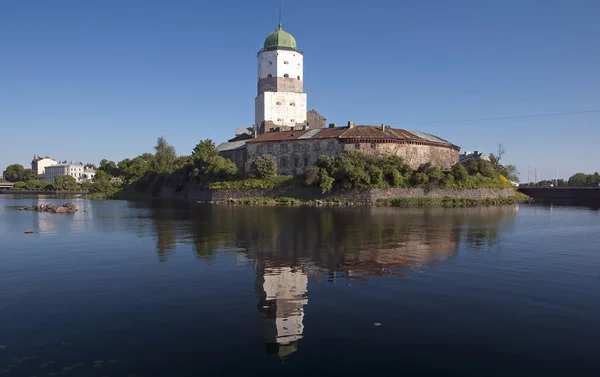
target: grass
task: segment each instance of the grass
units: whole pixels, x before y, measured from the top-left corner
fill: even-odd
[[[497,198],[476,199],[468,198],[455,198],[423,197],[406,197],[376,200],[378,201],[374,205],[381,206],[404,207],[442,207],[455,208],[464,207],[487,206],[496,205],[517,204],[525,201],[529,198],[521,193],[517,193],[511,197]]]

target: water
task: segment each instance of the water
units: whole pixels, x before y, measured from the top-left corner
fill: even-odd
[[[188,202],[75,201],[79,208],[91,207],[74,215],[24,212],[18,207],[40,203],[65,203],[63,198],[15,198],[0,196],[0,376],[255,376],[296,375],[355,376],[375,375],[438,376],[598,376],[600,372],[600,212],[583,208],[522,206],[467,209],[326,208],[240,207],[200,205]]]

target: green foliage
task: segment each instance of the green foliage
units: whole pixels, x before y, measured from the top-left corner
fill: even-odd
[[[214,142],[210,139],[202,140],[193,148],[192,154],[192,158],[198,165],[202,165],[204,163],[208,161],[213,157],[218,155],[218,151],[216,146]]]
[[[24,190],[26,187],[26,183],[24,182],[18,181],[20,182],[15,182],[15,183],[12,189],[15,190]]]
[[[9,182],[26,182],[32,180],[37,180],[37,174],[34,170],[30,169],[25,169],[22,165],[18,164],[12,164],[14,165],[9,165],[3,173],[4,179]]]
[[[91,163],[88,163],[84,165],[85,170],[86,169],[90,169],[97,170],[97,168],[95,164]]]
[[[442,169],[430,163],[421,165],[417,170],[413,170],[400,158],[396,156],[368,156],[352,151],[342,153],[333,159],[326,157],[321,157],[315,167],[307,169],[305,176],[305,185],[320,187],[324,193],[335,189],[368,188],[405,187],[423,187],[429,189],[439,187],[455,189],[481,188],[485,187],[496,188],[512,187],[509,182],[502,178],[489,162],[473,159],[469,164],[472,174],[462,164],[456,164],[450,169]]]
[[[46,190],[54,190],[56,189],[54,184],[48,182],[44,182],[43,181],[44,185],[43,189]]]
[[[69,175],[65,175],[63,176],[59,176],[55,178],[55,186],[57,190],[75,190],[79,188],[79,187],[75,178]]]
[[[465,167],[462,164],[458,163],[454,165],[453,165],[451,169],[454,179],[456,182],[461,183],[467,182],[468,178],[469,178],[469,174]]]
[[[252,170],[255,175],[260,178],[269,178],[273,177],[277,175],[277,162],[275,156],[270,154],[261,155],[256,157],[252,163]]]
[[[89,182],[83,182],[81,185],[81,189],[84,190],[89,191],[93,185],[93,183]]]
[[[275,176],[268,178],[259,178],[253,177],[237,180],[223,181],[211,183],[207,186],[212,189],[239,189],[258,188],[265,189],[277,187],[295,187],[300,185],[302,183],[297,178],[290,176]]]
[[[37,180],[28,180],[25,184],[25,188],[29,190],[38,190],[43,189],[44,185],[43,183]]]
[[[597,171],[593,174],[577,173],[570,177],[568,181],[569,186],[578,187],[593,186],[597,186],[600,181],[600,175]]]
[[[154,147],[155,153],[153,164],[153,169],[159,173],[170,173],[174,171],[174,164],[177,157],[175,149],[173,146],[169,145],[164,137],[159,137],[156,146]]]
[[[471,198],[447,198],[425,197],[405,197],[386,199],[380,199],[375,203],[380,206],[409,207],[467,207],[482,206],[506,204],[515,204],[525,201],[527,197],[518,193],[511,197],[501,198],[473,199]]]
[[[106,160],[108,159],[104,159],[100,161],[100,164],[97,170],[97,174],[100,171],[104,172],[109,175],[112,176],[118,176],[120,171],[119,170],[116,163],[112,161]]]

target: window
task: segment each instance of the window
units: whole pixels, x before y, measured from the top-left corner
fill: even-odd
[[[283,120],[280,118],[279,118],[276,120],[280,122]]]
[[[328,149],[330,151],[334,151],[334,142],[332,141],[331,140],[328,144],[327,150]]]
[[[285,79],[286,78],[289,78],[289,74],[285,73],[287,74],[284,74]]]
[[[371,144],[371,149],[376,149],[376,144],[374,143]]]
[[[272,65],[272,61],[268,61],[268,65]]]
[[[273,143],[272,145],[271,143],[267,145],[267,152],[271,154],[273,153]]]
[[[300,76],[298,74],[297,79],[300,80]]]
[[[294,122],[295,120],[294,119],[290,119],[290,122]]]
[[[287,159],[286,157],[282,157],[280,161],[282,167],[285,168],[287,167]]]
[[[281,105],[281,102],[277,101],[276,104],[277,105]]]
[[[291,101],[290,106],[295,106],[295,104],[296,103],[292,102]]]
[[[309,164],[309,159],[308,157],[304,157],[304,166],[308,166]]]
[[[356,143],[355,145],[355,149],[360,149],[360,143]]]
[[[284,65],[285,63],[286,65],[290,63],[288,61],[284,61]]]
[[[296,157],[294,159],[294,167],[299,167],[299,159],[300,158]]]
[[[268,74],[267,77],[268,78],[272,78],[272,74]]]

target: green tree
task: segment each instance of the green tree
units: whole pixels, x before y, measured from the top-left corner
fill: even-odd
[[[13,190],[24,190],[26,187],[26,183],[21,181],[18,181],[17,183],[16,181],[13,187]]]
[[[77,180],[73,177],[68,175],[63,175],[65,176],[59,176],[55,178],[55,186],[57,190],[73,190],[78,188]]]
[[[156,172],[161,173],[170,173],[174,171],[174,164],[176,157],[176,152],[174,147],[168,144],[168,143],[164,137],[159,137],[156,146],[154,147],[155,153],[154,165],[153,167]]]
[[[84,168],[87,169],[91,169],[96,170],[97,168],[95,164],[91,163],[86,163],[88,164],[85,164]]]
[[[210,181],[219,180],[229,180],[233,178],[237,173],[237,167],[233,161],[224,158],[220,156],[214,156],[210,158],[202,168],[204,175],[206,180]]]
[[[428,178],[427,174],[419,172],[415,172],[413,175],[412,180],[413,184],[417,186],[421,186],[425,184],[429,181],[429,176]]]
[[[255,158],[252,163],[252,170],[255,175],[260,178],[271,178],[277,176],[277,162],[275,156],[268,154],[264,154],[266,155],[261,155]]]
[[[38,190],[43,188],[43,183],[37,180],[28,180],[25,185],[25,188],[29,190]]]
[[[3,173],[3,176],[6,181],[10,182],[14,182],[23,181],[22,178],[24,174],[25,169],[22,165],[18,164],[12,164],[14,165],[9,165]]]
[[[138,180],[146,174],[151,168],[150,163],[149,163],[141,157],[139,156],[131,160],[127,159],[119,163],[119,167],[121,170],[123,178],[125,182],[130,184]]]
[[[213,157],[218,155],[218,151],[216,146],[214,142],[210,139],[202,140],[193,148],[192,157],[195,162],[200,165],[208,160]]]
[[[454,180],[458,182],[464,183],[465,182],[469,179],[469,174],[466,168],[460,163],[456,163],[451,167],[451,171],[454,177]]]
[[[100,164],[97,170],[102,171],[114,177],[119,175],[119,170],[116,163],[114,161],[110,161],[106,159],[100,160]]]
[[[516,166],[514,164],[510,164],[505,166],[504,167],[506,171],[505,177],[511,181],[518,182],[519,182],[519,173]]]
[[[48,182],[44,182],[43,181],[44,185],[43,189],[46,190],[50,190],[52,191],[56,189],[54,185],[54,184]]]
[[[577,173],[575,174],[569,178],[568,182],[569,186],[577,187],[581,187],[586,186],[588,182],[587,175],[584,173]]]
[[[23,175],[20,177],[20,181],[22,181],[26,182],[32,180],[37,180],[37,172],[31,169],[24,169]]]

